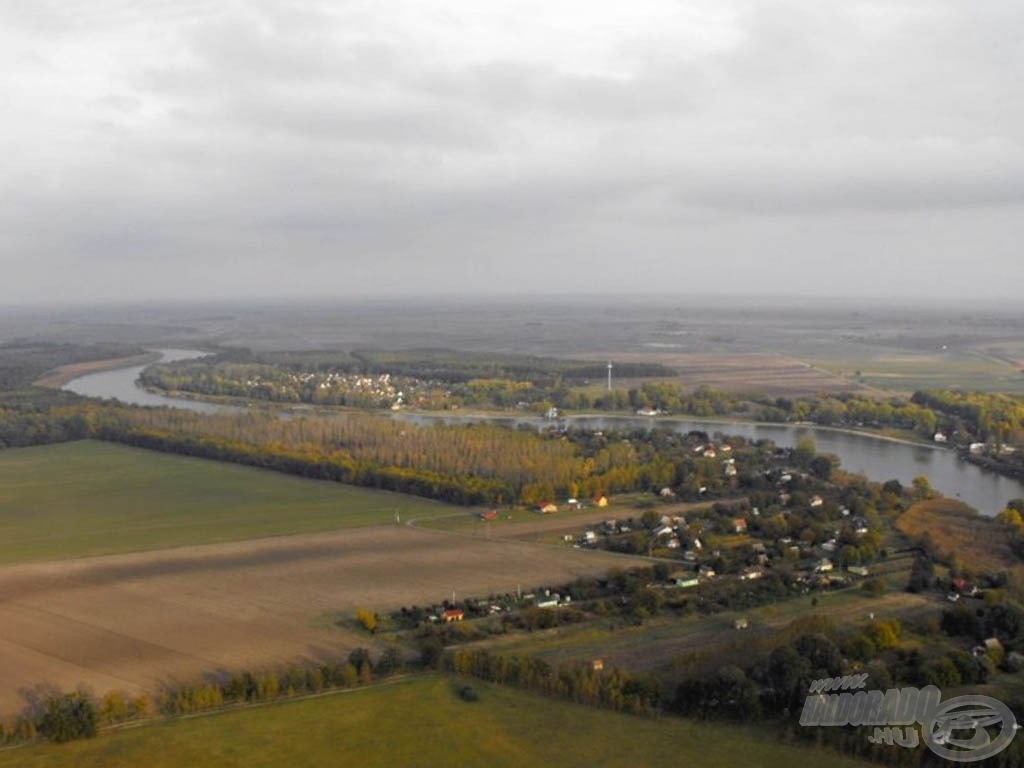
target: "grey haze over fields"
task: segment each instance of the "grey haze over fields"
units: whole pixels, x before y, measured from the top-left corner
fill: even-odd
[[[1024,4],[1017,0],[669,1],[366,1],[0,0],[0,302],[487,293],[738,293],[1006,300],[1024,287],[1024,44]]]

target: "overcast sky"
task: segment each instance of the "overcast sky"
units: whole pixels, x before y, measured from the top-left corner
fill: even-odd
[[[781,293],[1002,299],[1024,287],[1024,4],[1017,0],[618,1],[240,0],[0,0],[0,301],[500,292]]]

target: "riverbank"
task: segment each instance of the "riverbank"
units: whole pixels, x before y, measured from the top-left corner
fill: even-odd
[[[826,426],[808,422],[780,422],[733,418],[708,418],[684,416],[641,416],[626,412],[591,412],[567,415],[551,420],[538,416],[527,416],[507,411],[489,411],[476,409],[471,411],[430,411],[407,409],[396,413],[423,419],[514,420],[526,423],[555,426],[567,422],[590,420],[615,420],[635,422],[646,421],[653,427],[663,424],[696,424],[712,426],[738,426],[771,427],[795,429],[805,428],[811,431],[866,436],[882,441],[909,446],[942,450],[947,448],[928,441],[894,436],[883,431],[864,428]]]
[[[58,367],[31,383],[35,386],[52,389],[60,389],[74,379],[89,374],[143,365],[147,365],[159,361],[162,356],[160,352],[150,352],[142,354],[125,357],[71,364]]]

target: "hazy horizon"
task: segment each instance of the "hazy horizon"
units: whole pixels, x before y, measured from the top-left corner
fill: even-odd
[[[275,300],[473,296],[665,295],[817,301],[1009,303],[1024,282],[1019,246],[1024,232],[1024,102],[1015,74],[1024,69],[1024,5],[1003,0],[977,5],[937,1],[655,0],[638,7],[606,2],[383,3],[264,0],[243,4],[110,0],[75,6],[41,0],[0,4],[0,91],[4,98],[5,173],[0,178],[0,303],[30,306],[166,301]]]

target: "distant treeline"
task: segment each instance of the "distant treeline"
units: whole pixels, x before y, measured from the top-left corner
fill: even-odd
[[[397,402],[395,392],[403,392],[402,403],[428,408],[445,408],[467,405],[507,408],[538,405],[580,409],[621,407],[621,401],[603,393],[593,396],[572,388],[604,380],[608,372],[605,363],[516,356],[489,356],[428,350],[412,352],[378,352],[356,351],[346,356],[338,353],[267,353],[258,356],[244,351],[224,353],[210,360],[177,362],[148,368],[141,377],[147,386],[206,395],[239,397],[248,399],[372,408],[387,407]],[[616,363],[615,377],[632,378],[671,377],[677,372],[659,363]],[[347,375],[388,376],[395,385],[390,392],[357,389],[341,377]]]
[[[143,348],[121,344],[99,344],[87,345],[51,343],[24,340],[10,342],[0,345],[0,391],[23,389],[52,369],[65,365],[138,355],[145,352]]]

